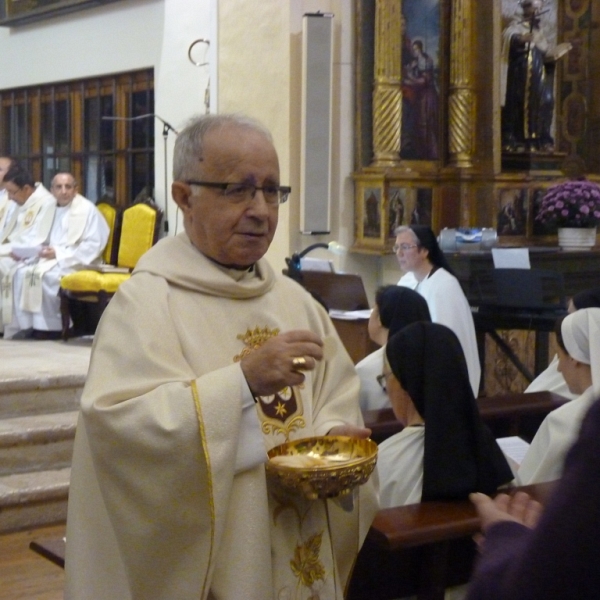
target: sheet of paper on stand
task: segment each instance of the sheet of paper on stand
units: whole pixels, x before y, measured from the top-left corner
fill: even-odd
[[[499,438],[496,440],[507,459],[511,468],[515,474],[526,454],[530,444],[518,436],[510,436],[503,438]]]
[[[306,271],[314,271],[331,272],[335,272],[334,266],[331,260],[316,258],[309,257],[305,257],[300,259],[301,270]]]
[[[366,309],[351,311],[346,311],[333,309],[329,309],[329,314],[331,318],[346,320],[355,320],[368,319],[373,309]]]
[[[492,248],[492,254],[494,266],[496,268],[512,268],[531,269],[531,267],[528,248]]]
[[[43,245],[30,246],[14,244],[11,248],[11,253],[19,259],[25,259],[35,257],[37,257],[42,249]]]

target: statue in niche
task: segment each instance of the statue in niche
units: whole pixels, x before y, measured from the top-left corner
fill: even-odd
[[[554,152],[554,140],[551,132],[554,107],[554,74],[556,61],[572,49],[571,43],[562,43],[552,49],[541,26],[541,17],[549,11],[543,9],[544,0],[520,0],[520,7],[503,33],[502,60],[502,144],[504,152]]]

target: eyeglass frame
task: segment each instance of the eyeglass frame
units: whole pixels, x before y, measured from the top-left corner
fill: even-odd
[[[392,375],[392,371],[387,371],[389,372],[382,373],[376,376],[376,380],[379,385],[383,391],[387,393],[387,386],[386,382],[388,377]]]
[[[415,248],[419,248],[422,246],[419,244],[411,244],[403,243],[401,244],[395,244],[392,248],[393,252],[396,253],[400,250],[404,252],[410,249]]]
[[[237,186],[240,188],[245,188],[247,192],[251,190],[249,197],[253,200],[258,190],[262,191],[266,204],[273,206],[278,206],[286,202],[292,190],[290,186],[278,186],[274,185],[258,186],[250,183],[240,182],[214,182],[191,180],[183,181],[188,185],[194,185],[222,190],[225,197],[232,199],[232,194],[227,195],[227,191],[230,186]],[[265,189],[276,190],[278,195],[278,202],[270,202],[265,193]]]

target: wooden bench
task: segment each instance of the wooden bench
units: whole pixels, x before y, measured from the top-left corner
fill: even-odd
[[[543,391],[531,393],[509,393],[490,396],[481,396],[477,400],[481,416],[497,438],[518,435],[530,442],[542,420],[548,413],[565,404],[569,400],[555,393]],[[371,428],[372,432],[371,438],[378,443],[403,429],[402,425],[395,417],[391,408],[363,412],[365,426]]]
[[[469,581],[477,549],[471,537],[479,531],[479,521],[472,503],[465,501],[429,502],[380,510],[377,514],[358,557],[349,588],[348,600],[388,600],[416,594],[419,600],[443,600],[446,587],[464,584]],[[548,483],[519,487],[512,490],[524,490],[543,504],[556,483]]]

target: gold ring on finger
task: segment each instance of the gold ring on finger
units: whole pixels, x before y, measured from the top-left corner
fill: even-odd
[[[305,357],[294,357],[292,360],[292,368],[295,370],[302,370],[307,368],[307,362]]]

